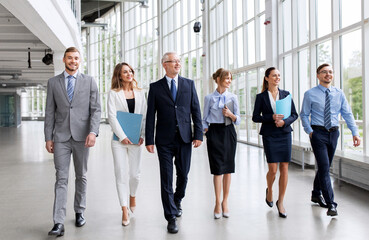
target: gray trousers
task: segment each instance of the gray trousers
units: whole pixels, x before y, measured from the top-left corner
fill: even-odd
[[[54,224],[59,223],[64,223],[66,215],[67,192],[68,188],[69,167],[70,165],[71,155],[73,155],[73,160],[75,172],[75,187],[74,210],[77,213],[83,213],[86,207],[86,194],[87,180],[86,178],[89,149],[84,146],[85,142],[75,141],[71,138],[67,142],[57,143],[59,142],[54,143],[54,163],[56,171],[55,194],[53,213],[53,218]]]

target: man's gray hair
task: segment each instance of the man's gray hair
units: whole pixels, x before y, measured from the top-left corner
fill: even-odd
[[[163,56],[161,60],[162,65],[165,61],[167,61],[169,57],[169,55],[173,55],[171,54],[176,55],[178,56],[179,55],[175,52],[166,52]]]

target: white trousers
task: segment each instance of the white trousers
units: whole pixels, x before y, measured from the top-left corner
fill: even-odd
[[[123,144],[118,141],[112,140],[111,144],[114,162],[115,175],[116,181],[116,186],[121,207],[122,206],[128,206],[128,195],[135,197],[139,182],[140,176],[141,152],[141,146],[135,145],[129,145]]]

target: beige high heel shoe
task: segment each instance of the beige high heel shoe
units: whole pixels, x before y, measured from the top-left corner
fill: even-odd
[[[135,211],[136,205],[136,199],[137,198],[130,196],[130,209],[132,213]]]
[[[125,226],[129,225],[130,222],[128,208],[125,206],[123,206],[122,209],[122,225]]]

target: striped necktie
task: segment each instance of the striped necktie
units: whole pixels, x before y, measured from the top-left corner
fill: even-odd
[[[70,102],[71,102],[73,98],[74,89],[73,82],[73,78],[75,78],[71,75],[70,75],[66,78],[68,78],[67,91],[68,98]]]
[[[330,91],[328,88],[325,93],[325,101],[324,118],[324,126],[328,131],[331,127],[331,104],[330,95]]]
[[[176,88],[175,81],[173,78],[171,81],[171,93],[173,97],[173,100],[176,100],[176,94],[177,92]]]

